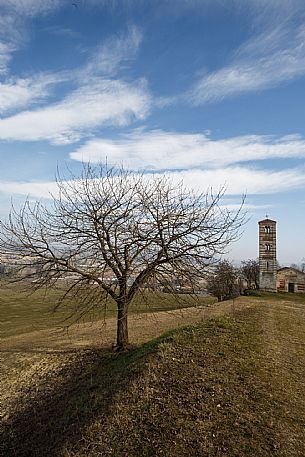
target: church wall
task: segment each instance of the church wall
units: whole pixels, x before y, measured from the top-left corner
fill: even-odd
[[[279,292],[289,292],[289,284],[293,284],[293,288],[295,293],[305,293],[305,273],[293,268],[285,267],[278,270],[277,275],[277,288]]]

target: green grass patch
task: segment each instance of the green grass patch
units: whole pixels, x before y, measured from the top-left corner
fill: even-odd
[[[275,293],[271,292],[255,291],[254,295],[251,295],[251,298],[255,299],[260,300],[265,303],[266,302],[275,302],[287,301],[287,302],[305,304],[305,294],[303,293],[293,293],[279,292]]]
[[[113,301],[109,300],[105,306],[98,303],[88,312],[82,315],[83,308],[81,303],[65,302],[54,311],[54,310],[63,291],[55,288],[44,290],[39,290],[33,293],[26,290],[23,284],[17,284],[9,285],[2,282],[0,285],[0,338],[26,333],[36,330],[48,329],[54,327],[62,327],[77,322],[82,322],[95,321],[110,317],[115,317],[117,312],[116,305]],[[130,314],[166,311],[193,306],[202,306],[215,301],[212,297],[195,297],[186,294],[174,296],[170,294],[146,292],[136,296],[130,307]]]

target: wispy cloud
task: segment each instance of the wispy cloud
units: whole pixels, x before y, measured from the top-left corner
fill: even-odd
[[[63,5],[67,4],[67,0],[0,0],[0,6],[6,14],[26,16],[28,17],[33,16],[40,14],[44,14],[49,13],[59,7]]]
[[[8,44],[0,41],[0,75],[4,75],[6,74],[8,69],[9,63],[12,57],[12,53],[14,52],[15,48],[12,44]]]
[[[4,119],[0,120],[0,140],[19,140],[28,141],[47,140],[57,144],[71,143],[79,140],[82,135],[87,134],[97,126],[106,125],[115,125],[119,126],[126,125],[136,119],[144,119],[148,112],[150,105],[150,98],[147,92],[144,81],[139,81],[132,85],[120,81],[100,79],[96,79],[89,84],[81,87],[71,93],[61,101],[44,108],[22,112]]]
[[[3,13],[0,3],[0,76],[6,75],[8,72],[10,62],[12,58],[14,52],[18,49],[22,42],[22,35],[21,31],[20,22],[16,16],[8,14]]]
[[[58,36],[66,38],[70,38],[73,39],[78,38],[81,36],[80,33],[79,33],[75,31],[70,28],[66,27],[62,27],[55,25],[51,26],[49,26],[42,29],[43,31],[52,35]]]
[[[70,154],[71,159],[96,163],[107,159],[108,163],[117,164],[122,162],[131,169],[149,169],[153,170],[168,169],[184,169],[206,167],[217,167],[242,162],[280,158],[305,158],[305,138],[297,135],[281,136],[263,136],[255,135],[241,136],[220,140],[212,140],[207,134],[193,134],[170,132],[159,130],[148,131],[136,130],[115,140],[101,138],[89,141]]]
[[[97,74],[112,76],[116,74],[123,66],[129,63],[135,58],[142,40],[142,35],[137,26],[130,26],[127,32],[122,33],[107,40],[97,48],[89,62],[82,71],[82,75]]]
[[[288,81],[305,74],[305,25],[295,26],[286,23],[275,28],[267,30],[247,42],[238,49],[232,59],[232,63],[214,72],[205,74],[197,81],[188,97],[197,105],[212,101],[216,101],[228,97],[248,92],[252,92],[265,89],[276,86],[283,82]]]
[[[28,35],[26,26],[29,20],[38,15],[50,14],[53,11],[60,7],[66,5],[68,0],[0,0],[0,76],[9,73],[9,64],[12,58],[13,53],[24,45],[27,40]]]
[[[56,195],[58,189],[56,182],[52,181],[44,181],[36,182],[38,181],[28,182],[2,181],[0,181],[0,193],[10,195],[27,197],[37,199],[52,199],[51,195],[57,196]]]
[[[169,172],[167,173],[174,182],[183,182],[189,188],[199,191],[206,191],[206,189],[211,188],[216,192],[225,185],[227,195],[236,195],[245,194],[249,195],[262,194],[270,194],[283,192],[305,186],[305,175],[303,170],[295,169],[290,169],[281,171],[263,170],[259,170],[254,168],[238,167],[228,167],[211,170],[190,170],[178,172]]]
[[[0,140],[19,140],[30,141],[45,140],[58,144],[70,143],[78,140],[84,135],[90,134],[98,126],[106,125],[123,126],[135,120],[144,119],[148,112],[151,104],[150,97],[144,80],[137,80],[130,84],[115,78],[109,79],[135,57],[142,38],[140,31],[136,27],[130,26],[126,32],[113,37],[106,41],[93,52],[85,65],[66,72],[38,74],[24,78],[18,78],[8,77],[0,83],[0,115],[8,115],[0,120]],[[70,90],[64,98],[58,102],[46,105],[48,95],[53,86],[63,82],[70,82]],[[19,13],[22,8],[30,7],[31,14],[46,12],[51,5],[47,3],[40,8],[37,3],[25,0],[21,7],[18,2],[11,1],[9,11],[15,6]],[[0,42],[0,72],[6,72],[11,52]],[[41,108],[32,109],[34,104],[45,104]],[[23,109],[27,110],[16,113]]]
[[[188,189],[193,189],[197,192],[205,192],[211,189],[215,192],[217,192],[226,185],[226,195],[240,195],[246,193],[247,195],[264,194],[272,194],[286,191],[305,185],[305,176],[303,172],[297,169],[293,169],[282,171],[266,171],[249,168],[237,167],[229,167],[212,170],[191,170],[179,172],[167,172],[166,175],[171,179],[173,183],[183,183]],[[1,192],[4,194],[24,196],[37,199],[44,198],[51,198],[51,194],[57,196],[57,187],[56,183],[51,181],[43,182],[13,182],[1,181],[0,186]],[[149,180],[157,175],[146,174],[146,179]],[[255,206],[250,205],[248,209],[253,210]],[[259,208],[267,208],[264,205]]]
[[[6,79],[6,81],[2,83],[0,81],[0,115],[14,110],[23,108],[42,101],[50,94],[50,90],[53,86],[66,80],[68,78],[62,74],[59,73],[55,74],[40,74],[27,78],[12,78]]]
[[[260,211],[260,213],[263,209],[264,211],[272,207],[273,206],[269,204],[267,205],[259,205],[244,203],[243,206],[243,210],[247,211],[247,213],[248,215],[257,211]],[[234,211],[238,211],[240,208],[240,200],[236,203],[231,203],[223,205],[221,205],[221,207],[226,208],[228,210]]]

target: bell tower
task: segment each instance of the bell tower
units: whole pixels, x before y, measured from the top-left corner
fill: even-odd
[[[259,228],[259,286],[260,290],[273,292],[277,292],[276,283],[277,268],[276,251],[276,221],[269,219],[267,215],[265,219],[258,222]]]

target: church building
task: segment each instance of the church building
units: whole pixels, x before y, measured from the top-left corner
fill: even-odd
[[[305,273],[295,268],[289,267],[284,267],[277,270],[277,290],[280,292],[301,293],[305,293]]]
[[[305,293],[305,273],[297,269],[290,267],[277,268],[277,259],[276,255],[277,251],[276,246],[276,221],[267,218],[258,222],[259,228],[259,286],[260,290],[274,292],[280,291],[294,293],[294,292]]]
[[[259,281],[260,289],[266,291],[275,292],[277,291],[277,287],[276,283],[277,279],[277,270],[276,247],[276,221],[266,218],[258,223],[259,225]]]

